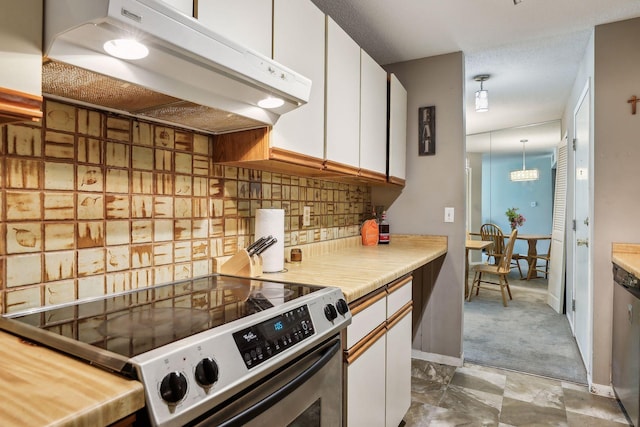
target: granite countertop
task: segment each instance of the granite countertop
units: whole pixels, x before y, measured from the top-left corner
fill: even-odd
[[[326,286],[336,286],[341,288],[347,301],[351,302],[424,265],[447,253],[447,236],[392,235],[390,245],[360,246],[343,249],[308,259],[303,252],[303,260],[299,263],[285,263],[286,272],[278,273],[264,273],[260,278],[268,280],[292,282],[306,284]]]
[[[636,277],[640,277],[640,244],[617,243],[613,243],[612,248],[612,262],[627,271],[634,274]]]
[[[107,425],[125,417],[144,407],[144,391],[141,383],[105,371],[50,349],[24,341],[8,333],[0,332],[0,388],[3,392],[4,404],[0,406],[0,419],[3,427],[31,425],[81,426]],[[286,273],[263,273],[262,279],[326,286],[339,286],[349,303],[447,253],[447,236],[391,235],[391,244],[367,247],[359,246],[344,248],[320,255],[304,255],[301,263],[285,263]]]
[[[0,407],[0,418],[3,427],[18,426],[56,426],[91,427],[111,424],[133,413],[144,406],[144,391],[141,383],[108,372],[45,347],[36,345],[4,332],[0,332],[0,389],[2,393],[3,403]]]

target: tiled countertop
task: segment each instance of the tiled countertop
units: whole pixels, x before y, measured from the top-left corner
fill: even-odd
[[[10,334],[0,332],[0,388],[5,402],[0,407],[0,419],[3,427],[31,425],[82,426],[108,425],[133,413],[144,406],[144,392],[141,383],[123,378],[44,347],[28,343]],[[343,248],[320,255],[304,256],[302,263],[286,263],[287,273],[266,273],[261,278],[272,280],[338,287],[342,288],[348,303],[434,260],[447,253],[447,238],[439,236],[391,235],[391,244],[368,247],[359,246]]]
[[[0,406],[0,423],[3,427],[20,426],[54,426],[90,427],[107,425],[126,417],[144,406],[144,391],[141,383],[115,375],[47,348],[24,341],[8,333],[0,332],[0,387],[3,402]]]
[[[447,236],[391,235],[391,244],[365,247],[361,246],[342,249],[331,253],[315,256],[309,259],[303,254],[303,261],[299,263],[285,263],[285,268],[289,271],[281,273],[265,273],[260,278],[271,280],[326,286],[336,286],[341,288],[347,301],[351,302],[404,275],[434,260],[447,253]]]
[[[638,277],[640,277],[640,244],[614,243],[612,246],[612,262]]]

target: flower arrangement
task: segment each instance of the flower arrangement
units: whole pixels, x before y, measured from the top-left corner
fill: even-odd
[[[507,217],[510,224],[512,230],[516,228],[517,227],[522,226],[526,220],[524,216],[521,214],[517,214],[518,208],[513,207],[508,209],[505,213]]]

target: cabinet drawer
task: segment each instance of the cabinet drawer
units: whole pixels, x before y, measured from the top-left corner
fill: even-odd
[[[380,325],[386,323],[386,292],[380,292],[361,304],[355,307],[352,311],[352,323],[346,328],[346,349],[350,348]]]
[[[387,318],[392,316],[405,305],[412,300],[412,277],[410,276],[388,285],[387,291],[388,293],[387,300]]]

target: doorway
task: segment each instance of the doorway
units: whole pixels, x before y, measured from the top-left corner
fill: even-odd
[[[465,303],[464,310],[464,332],[463,347],[465,360],[578,382],[586,383],[586,372],[567,317],[563,314],[564,304],[558,304],[559,313],[547,305],[548,279],[521,280],[518,270],[514,268],[509,276],[514,298],[507,308],[503,308],[499,296],[492,293]],[[473,233],[475,227],[487,222],[497,223],[507,234],[510,230],[505,214],[506,208],[517,207],[526,218],[525,225],[518,230],[520,234],[552,234],[554,199],[553,171],[561,138],[560,121],[493,131],[484,135],[467,135],[468,158],[471,168],[467,191],[473,193],[468,199],[471,206],[481,205],[480,209],[468,209],[467,223],[472,227],[469,231]],[[526,167],[539,169],[540,179],[536,182],[509,182],[510,171],[524,166],[524,152],[514,152],[515,147],[522,149],[520,142],[522,138],[532,140],[547,138],[549,148],[526,151]],[[514,253],[527,254],[527,247],[525,241],[518,241]],[[484,142],[484,151],[469,151],[480,139]],[[538,243],[538,253],[546,251],[549,240]],[[564,250],[551,251],[552,261],[557,261],[555,257],[563,255]],[[470,262],[485,262],[476,255]],[[522,262],[523,274],[527,277],[526,262]],[[482,180],[480,187],[473,181]],[[494,306],[491,297],[497,297]],[[497,185],[498,180],[504,181]]]
[[[589,244],[590,238],[590,216],[589,212],[590,200],[590,158],[589,154],[590,140],[590,93],[589,82],[587,82],[574,111],[574,171],[573,175],[574,193],[573,203],[574,207],[575,229],[572,241],[574,254],[572,263],[573,279],[569,285],[568,300],[572,301],[571,310],[567,310],[567,315],[588,372],[591,373],[591,360],[589,356],[591,352],[591,315],[591,253]]]

